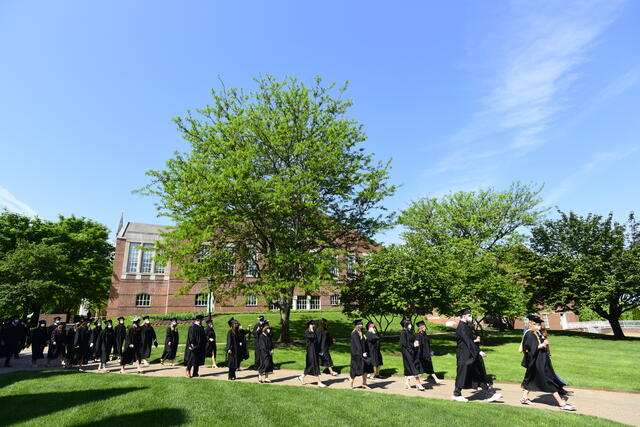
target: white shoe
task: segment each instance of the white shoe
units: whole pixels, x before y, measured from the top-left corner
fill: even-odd
[[[453,395],[452,398],[454,400],[460,402],[468,402],[468,399],[463,396],[457,396]]]
[[[486,399],[486,402],[493,402],[502,398],[503,396],[499,393],[494,393],[493,395]]]

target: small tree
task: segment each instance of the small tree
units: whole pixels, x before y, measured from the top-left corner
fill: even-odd
[[[579,216],[572,212],[566,213],[559,211],[559,219],[545,221],[542,225],[533,229],[531,239],[531,248],[540,258],[539,262],[531,265],[531,277],[535,279],[540,292],[539,297],[548,304],[562,307],[587,306],[604,318],[608,320],[616,337],[625,337],[619,321],[622,314],[640,306],[640,230],[633,214],[630,215],[627,224],[615,222],[611,213],[606,217],[590,214],[585,217]]]
[[[162,259],[170,259],[191,288],[203,278],[209,278],[206,288],[219,298],[231,295],[254,294],[276,303],[280,310],[280,341],[289,342],[289,319],[295,288],[310,294],[333,280],[330,271],[338,254],[371,244],[369,238],[388,224],[390,217],[381,213],[383,199],[395,191],[388,183],[389,164],[375,163],[360,145],[366,138],[360,124],[345,117],[351,101],[341,99],[343,88],[333,97],[334,85],[323,86],[319,77],[311,88],[292,77],[279,81],[270,75],[256,80],[259,89],[246,93],[238,89],[224,89],[220,92],[212,91],[213,105],[197,110],[199,117],[191,115],[175,119],[178,129],[190,145],[190,152],[177,154],[167,162],[166,169],[147,172],[153,181],[141,192],[159,196],[158,210],[175,222],[175,227],[164,235]]]

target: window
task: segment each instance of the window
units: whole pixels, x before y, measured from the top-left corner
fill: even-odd
[[[246,277],[258,277],[259,272],[257,260],[257,254],[256,254],[252,252],[246,264]]]
[[[208,295],[206,294],[198,294],[196,295],[195,296],[195,301],[194,305],[197,307],[204,307],[208,306]]]
[[[309,302],[309,309],[312,310],[319,310],[320,308],[320,296],[311,296]]]
[[[296,309],[299,310],[307,310],[307,297],[305,296],[297,296],[296,301]]]
[[[223,264],[223,268],[225,273],[229,276],[234,276],[235,274],[235,254],[233,248],[227,248],[227,255],[228,257]]]
[[[142,250],[141,264],[140,273],[151,273],[153,253],[153,251],[149,249],[145,250]],[[146,243],[142,245],[145,248],[150,248],[154,247],[154,244]]]
[[[275,310],[279,310],[279,300],[277,299],[273,299],[275,300],[271,300],[269,304],[269,309],[273,311]]]
[[[164,263],[157,260],[155,260],[155,264],[154,269],[155,274],[165,274],[165,265]],[[162,254],[162,252],[160,251],[156,253],[156,256]]]
[[[354,278],[356,274],[356,257],[355,253],[350,253],[352,254],[347,255],[347,266],[346,264],[347,276],[349,278]]]
[[[136,273],[138,270],[138,263],[140,248],[139,250],[140,242],[129,242],[129,250],[127,264],[126,273]]]
[[[146,307],[150,306],[150,295],[148,294],[139,294],[137,295],[136,296],[136,307]]]
[[[204,262],[206,258],[208,258],[210,251],[208,245],[203,245],[200,246],[200,247],[197,254],[197,262]]]
[[[331,295],[330,298],[330,302],[331,306],[339,306],[340,304],[340,296],[338,295]]]
[[[339,270],[339,260],[337,256],[336,255],[335,264],[331,269],[331,274],[334,279],[338,279],[340,271]]]
[[[257,297],[254,295],[248,295],[246,298],[246,306],[249,307],[256,307],[257,305]]]

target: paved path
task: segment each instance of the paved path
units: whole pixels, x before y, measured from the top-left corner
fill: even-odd
[[[569,398],[569,402],[578,408],[578,413],[601,417],[632,425],[640,426],[640,393],[608,391],[578,388],[568,388],[575,393]],[[359,389],[353,391],[363,393],[369,392],[398,394],[408,396],[431,398],[451,399],[453,388],[453,380],[447,379],[445,384],[437,385],[431,382],[425,384],[426,391],[419,391],[414,388],[410,390],[404,389],[403,377],[393,376],[388,378],[369,381],[370,391]],[[494,387],[499,390],[503,398],[491,404],[503,404],[528,408],[536,408],[559,411],[551,394],[530,392],[530,397],[535,405],[525,406],[518,403],[521,396],[519,384],[509,383],[494,383]],[[167,365],[153,364],[144,368],[144,376],[185,377],[184,366],[171,367]],[[282,369],[275,371],[271,378],[274,383],[263,386],[284,385],[302,386],[298,378],[302,371]],[[201,367],[200,371],[201,377],[191,380],[198,381],[210,379],[227,381],[227,368],[219,368]],[[0,368],[0,373],[21,370],[45,369],[40,361],[40,367],[32,368],[30,362],[30,354],[23,352],[20,359],[12,361],[13,368]],[[335,377],[323,374],[320,379],[331,389],[349,389],[348,373]],[[258,383],[256,371],[243,369],[237,372],[237,381]],[[482,399],[482,393],[466,390],[462,393],[472,401]],[[118,375],[119,367],[117,362],[109,362],[108,371],[113,375]],[[306,377],[304,387],[318,387],[312,381],[314,377]],[[86,372],[97,372],[97,363],[86,366]],[[133,365],[129,365],[126,370],[128,375],[135,375],[136,370]],[[361,379],[356,379],[356,385],[360,385]]]

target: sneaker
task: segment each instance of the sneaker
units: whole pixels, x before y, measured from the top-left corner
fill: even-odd
[[[468,402],[468,399],[461,395],[459,396],[454,395],[453,394],[452,399],[459,402]]]
[[[502,395],[499,393],[494,393],[494,394],[490,396],[490,397],[486,399],[486,402],[493,402],[502,398]]]
[[[560,407],[560,410],[569,411],[576,411],[576,408],[573,406],[567,403],[564,404],[564,405]]]

